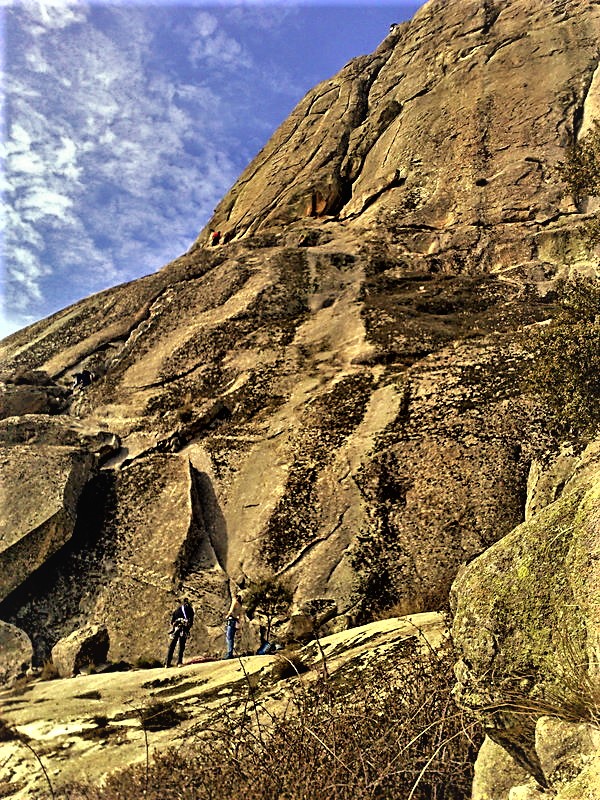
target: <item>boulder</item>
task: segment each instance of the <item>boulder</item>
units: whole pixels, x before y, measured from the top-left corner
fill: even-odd
[[[472,800],[539,800],[549,796],[563,800],[593,800],[600,795],[599,767],[600,763],[600,732],[595,724],[570,722],[554,716],[542,716],[537,721],[535,728],[535,750],[548,787],[547,791],[522,768],[518,766],[506,750],[487,737],[480,749],[476,762],[472,793]]]
[[[87,452],[69,447],[20,445],[0,449],[0,600],[5,598],[68,541],[73,533],[80,494],[92,471],[93,457]]]
[[[69,392],[66,387],[53,384],[44,372],[39,374],[43,377],[35,379],[37,374],[33,373],[23,379],[9,380],[0,380],[0,419],[28,414],[39,414],[50,415],[64,412],[68,406]]]
[[[594,445],[578,461],[560,496],[468,565],[455,580],[452,595],[454,610],[453,636],[461,659],[457,667],[458,695],[464,705],[484,715],[488,734],[503,747],[544,787],[552,778],[557,754],[551,755],[551,746],[541,747],[534,720],[545,712],[572,719],[575,714],[583,721],[596,713],[594,689],[598,684],[597,655],[600,650],[600,544],[600,470]],[[531,709],[531,714],[522,714],[522,708]]]
[[[32,664],[33,648],[30,640],[25,632],[14,626],[0,620],[0,685],[10,685],[17,679],[24,676],[31,668]]]
[[[537,721],[535,735],[536,750],[543,771],[549,785],[554,788],[569,783],[578,776],[589,761],[591,757],[600,758],[600,731],[596,724],[570,722],[556,717],[544,716]]]
[[[78,674],[83,667],[102,664],[106,662],[110,645],[109,635],[106,626],[100,625],[92,625],[77,630],[55,644],[51,652],[52,661],[61,677],[70,677]]]
[[[99,430],[88,426],[69,416],[50,416],[38,414],[28,414],[23,416],[15,416],[0,420],[0,447],[6,447],[20,444],[71,447],[87,450],[101,462],[119,451],[121,444],[118,436],[108,430]]]
[[[530,777],[523,768],[518,766],[507,751],[488,737],[486,737],[478,753],[474,768],[474,774],[471,800],[509,800],[509,793],[512,788],[522,783]]]

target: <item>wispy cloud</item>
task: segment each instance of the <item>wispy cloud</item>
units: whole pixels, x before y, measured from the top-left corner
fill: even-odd
[[[60,305],[114,283],[155,269],[187,248],[248,159],[246,153],[232,145],[229,127],[236,110],[229,107],[226,88],[231,71],[243,72],[248,86],[252,86],[253,60],[240,41],[225,31],[215,13],[189,8],[186,19],[164,8],[89,6],[78,3],[27,3],[6,8],[7,134],[2,150],[5,162],[3,212],[8,226],[4,247],[5,312],[26,321]]]

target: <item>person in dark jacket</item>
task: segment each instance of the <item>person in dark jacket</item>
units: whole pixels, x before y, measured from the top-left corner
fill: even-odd
[[[177,642],[179,645],[177,667],[183,664],[183,656],[187,639],[194,621],[194,611],[188,599],[184,598],[180,606],[176,608],[171,617],[171,629],[170,633],[171,641],[169,645],[165,667],[170,667]]]
[[[80,372],[74,373],[73,378],[74,381],[72,387],[73,390],[78,389],[83,389],[90,385],[93,381],[95,377],[93,373],[86,369],[85,369]]]

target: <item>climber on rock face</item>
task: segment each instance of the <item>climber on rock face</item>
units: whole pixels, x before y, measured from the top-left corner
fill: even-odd
[[[171,641],[169,645],[165,666],[170,667],[177,642],[179,646],[177,666],[181,666],[183,662],[183,656],[187,639],[194,621],[194,611],[187,597],[182,600],[181,605],[174,611],[171,617],[171,628],[170,633]]]

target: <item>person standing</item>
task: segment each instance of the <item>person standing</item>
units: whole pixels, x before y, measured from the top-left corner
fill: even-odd
[[[183,656],[186,644],[194,619],[194,611],[188,598],[187,597],[182,600],[181,605],[174,611],[171,617],[171,629],[170,633],[171,641],[169,645],[165,667],[170,667],[175,650],[176,645],[179,644],[177,667],[183,664]]]
[[[242,598],[240,594],[236,594],[233,598],[226,618],[226,641],[227,651],[224,659],[233,658],[234,645],[236,632],[239,628],[243,611]]]

